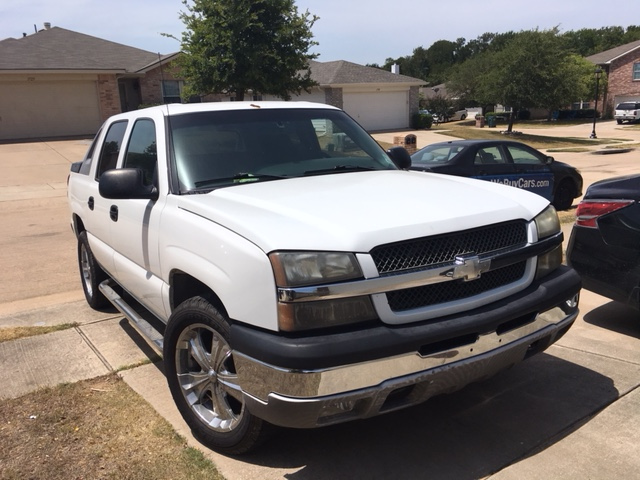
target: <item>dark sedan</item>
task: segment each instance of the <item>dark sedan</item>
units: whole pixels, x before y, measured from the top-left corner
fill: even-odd
[[[582,277],[584,288],[609,298],[626,304],[640,311],[640,174],[603,180],[592,184],[588,189],[576,212],[576,221],[571,234],[567,253],[568,261]]]
[[[559,210],[565,210],[571,207],[574,199],[582,194],[583,181],[579,172],[569,165],[559,162],[537,150],[520,142],[497,140],[460,140],[431,144],[419,150],[411,156],[412,162],[411,169],[475,178],[513,186],[531,191],[547,198]]]

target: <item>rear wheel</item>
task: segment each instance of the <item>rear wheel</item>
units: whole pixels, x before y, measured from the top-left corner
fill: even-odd
[[[265,424],[262,420],[252,415],[246,409],[233,358],[233,351],[228,342],[229,324],[225,317],[204,297],[192,297],[177,307],[170,319],[165,333],[164,350],[164,364],[169,387],[177,407],[196,438],[211,448],[227,454],[239,454],[248,452],[262,440]]]
[[[109,301],[102,293],[99,289],[100,283],[109,277],[98,264],[93,255],[90,248],[86,232],[82,232],[78,237],[78,247],[77,251],[78,257],[78,262],[83,289],[86,300],[90,307],[94,309],[99,309],[109,305]]]
[[[622,124],[624,122],[622,120],[618,119],[617,122],[618,125]]]
[[[576,195],[576,188],[571,180],[563,180],[560,184],[556,189],[554,196],[553,203],[554,207],[558,210],[566,210],[570,208]]]

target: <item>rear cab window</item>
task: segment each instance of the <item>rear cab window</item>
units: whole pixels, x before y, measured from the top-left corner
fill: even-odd
[[[118,157],[120,152],[127,127],[129,121],[118,121],[110,125],[105,137],[100,154],[95,179],[98,180],[105,171],[116,168]]]

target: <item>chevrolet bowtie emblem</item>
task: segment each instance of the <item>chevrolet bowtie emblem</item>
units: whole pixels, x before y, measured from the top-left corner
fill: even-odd
[[[489,259],[481,260],[479,256],[475,255],[469,255],[467,256],[457,256],[452,268],[443,273],[443,275],[453,279],[462,279],[464,282],[478,279],[482,273],[487,272],[490,268],[491,260]]]

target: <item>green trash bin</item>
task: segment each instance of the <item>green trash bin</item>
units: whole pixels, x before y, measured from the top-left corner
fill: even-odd
[[[496,126],[496,117],[493,115],[489,116],[487,116],[486,119],[488,127],[493,128],[497,127]]]

